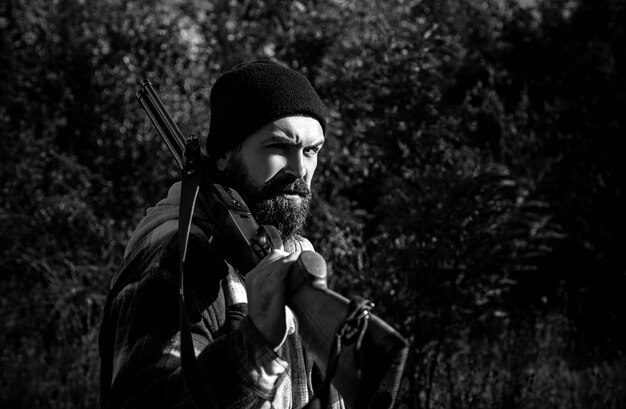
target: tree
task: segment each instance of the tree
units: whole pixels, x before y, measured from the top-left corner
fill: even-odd
[[[617,358],[624,350],[623,262],[620,258],[624,197],[621,139],[624,129],[624,6],[608,1],[389,0],[213,1],[8,1],[0,5],[0,169],[2,192],[0,343],[3,347],[2,406],[89,407],[97,403],[96,335],[104,297],[133,226],[178,176],[167,152],[133,96],[142,77],[150,78],[185,134],[205,135],[209,124],[208,93],[219,73],[252,58],[271,58],[302,71],[310,78],[331,110],[330,128],[320,162],[313,214],[307,232],[329,264],[332,286],[346,295],[362,294],[376,301],[376,312],[411,339],[411,355],[400,405],[406,407],[542,406],[551,399],[554,405],[598,406],[624,403],[624,394],[615,389],[624,373]]]

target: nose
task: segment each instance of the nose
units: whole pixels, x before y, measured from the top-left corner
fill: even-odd
[[[286,169],[285,168],[286,173],[290,174],[298,178],[302,178],[307,174],[304,153],[301,149],[293,149],[288,158]]]

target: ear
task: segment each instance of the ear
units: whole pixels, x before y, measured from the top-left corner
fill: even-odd
[[[216,159],[215,164],[216,170],[219,172],[224,172],[227,168],[231,157],[232,151],[228,151],[223,153]]]

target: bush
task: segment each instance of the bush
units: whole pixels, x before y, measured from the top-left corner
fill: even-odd
[[[220,72],[251,58],[272,58],[306,73],[331,109],[331,123],[318,172],[313,213],[307,233],[328,262],[333,287],[347,295],[362,294],[376,301],[376,312],[400,330],[411,342],[410,360],[400,402],[400,407],[622,407],[626,399],[623,386],[624,317],[624,263],[621,259],[624,198],[620,140],[624,132],[624,23],[626,9],[614,2],[589,0],[538,2],[480,0],[309,1],[209,2],[38,0],[14,0],[0,5],[0,169],[2,192],[0,343],[3,347],[0,404],[9,407],[96,407],[98,364],[95,342],[104,297],[133,226],[178,176],[168,154],[135,100],[134,91],[143,76],[151,79],[184,132],[205,135],[208,129],[208,91]]]

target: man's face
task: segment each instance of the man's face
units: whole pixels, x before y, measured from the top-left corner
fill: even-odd
[[[311,197],[310,186],[317,164],[318,154],[324,142],[324,136],[320,123],[313,118],[301,116],[292,116],[277,120],[266,125],[244,140],[239,150],[217,161],[218,170],[224,173],[226,182],[241,194],[258,222],[262,224],[270,224],[276,226],[284,240],[299,232],[309,213],[309,205]]]

